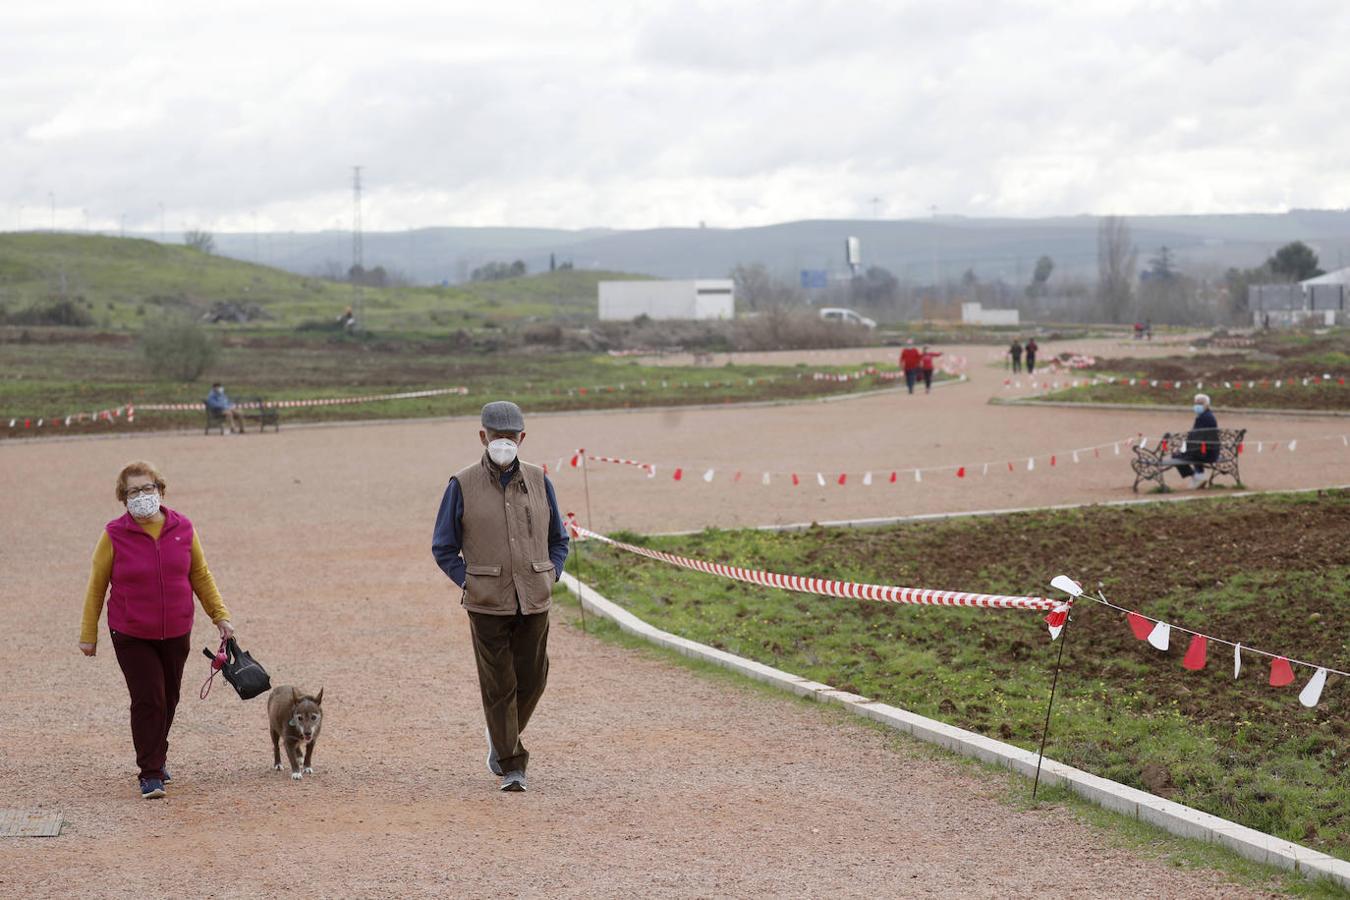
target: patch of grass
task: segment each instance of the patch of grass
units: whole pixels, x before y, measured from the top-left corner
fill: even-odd
[[[794,704],[813,707],[816,712],[843,725],[869,728],[885,735],[888,747],[908,757],[940,760],[978,774],[986,783],[996,787],[994,797],[1000,802],[1023,811],[1054,806],[1068,809],[1078,818],[1109,834],[1113,845],[1154,859],[1163,859],[1178,869],[1204,869],[1221,871],[1240,885],[1296,896],[1327,900],[1347,896],[1343,888],[1325,880],[1312,881],[1275,867],[1253,862],[1222,846],[1175,836],[1149,823],[1102,808],[1078,796],[1065,786],[1043,787],[1032,802],[1028,780],[1005,769],[919,741],[879,723],[853,715],[842,708],[793,695],[704,660],[692,658],[626,633],[610,620],[588,615],[583,630],[594,637],[694,671],[701,677]],[[580,603],[573,594],[560,590],[554,594],[560,620],[571,627],[582,631]],[[632,543],[632,535],[622,537],[616,532],[614,537]]]
[[[1224,499],[1207,503],[1087,509],[854,530],[815,529],[798,533],[709,530],[694,536],[649,539],[648,546],[721,562],[839,579],[996,593],[1041,594],[1050,577],[1064,571],[1090,584],[1100,580],[1109,599],[1160,619],[1339,668],[1350,655],[1350,541],[1350,493]],[[1075,612],[1047,754],[1064,762],[1350,860],[1350,719],[1345,714],[1345,685],[1332,678],[1317,709],[1305,710],[1293,695],[1311,673],[1299,668],[1295,687],[1275,690],[1266,684],[1264,659],[1248,655],[1241,680],[1231,678],[1231,653],[1213,644],[1207,671],[1182,670],[1183,636],[1166,656],[1133,638],[1121,615],[1082,603]],[[844,601],[769,590],[693,573],[596,545],[585,550],[586,581],[659,628],[1027,748],[1037,746],[1054,658],[1040,615],[1014,611],[939,609]]]
[[[286,339],[240,342],[223,347],[202,382],[183,383],[151,375],[133,337],[109,335],[108,340],[94,343],[0,343],[6,364],[0,372],[0,419],[50,417],[135,403],[202,401],[208,380],[221,380],[235,400],[261,395],[271,400],[354,396],[464,386],[469,394],[284,410],[284,421],[323,421],[475,414],[487,398],[510,397],[530,411],[609,408],[801,399],[882,387],[875,378],[842,383],[812,380],[812,371],[850,371],[853,367],[778,367],[751,365],[722,368],[642,366],[633,361],[595,355],[552,353],[475,355],[456,352],[450,342],[344,340],[333,342]],[[202,414],[195,410],[180,412],[137,412],[137,429],[195,426]]]

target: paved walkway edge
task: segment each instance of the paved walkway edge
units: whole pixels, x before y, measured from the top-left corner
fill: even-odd
[[[956,753],[1007,768],[1028,778],[1035,775],[1037,754],[899,708],[844,691],[662,631],[609,600],[567,572],[560,581],[590,612],[615,622],[622,631],[685,656],[709,662],[802,697],[840,705],[852,712]],[[1350,888],[1350,863],[1293,843],[1048,759],[1043,760],[1040,778],[1049,785],[1063,785],[1098,806],[1151,823],[1175,835],[1222,845],[1252,861],[1291,870],[1311,879],[1326,878],[1345,888]]]

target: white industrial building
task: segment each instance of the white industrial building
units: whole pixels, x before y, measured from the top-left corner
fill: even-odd
[[[734,315],[734,282],[730,279],[698,279],[694,280],[658,280],[602,281],[598,284],[599,317],[601,321],[631,320],[643,315],[655,320],[687,320],[732,319]]]
[[[975,302],[963,302],[961,306],[963,324],[987,325],[992,326],[1016,326],[1020,323],[1019,311],[1015,309],[984,309],[981,303]]]
[[[1331,326],[1345,321],[1350,299],[1350,266],[1294,284],[1249,285],[1248,290],[1248,302],[1254,325],[1259,327],[1267,324],[1281,326],[1302,325]]]

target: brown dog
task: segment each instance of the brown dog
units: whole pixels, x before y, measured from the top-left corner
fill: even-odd
[[[302,780],[300,751],[303,747],[303,774],[313,774],[312,757],[322,721],[321,705],[323,689],[313,696],[307,695],[294,686],[284,685],[273,688],[269,695],[268,708],[274,753],[274,769],[282,770],[279,743],[284,742],[293,780]]]

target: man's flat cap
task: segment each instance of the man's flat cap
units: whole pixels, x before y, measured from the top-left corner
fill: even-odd
[[[518,433],[524,431],[524,420],[522,411],[515,403],[508,401],[493,401],[483,405],[481,413],[481,423],[483,428],[490,431]]]

